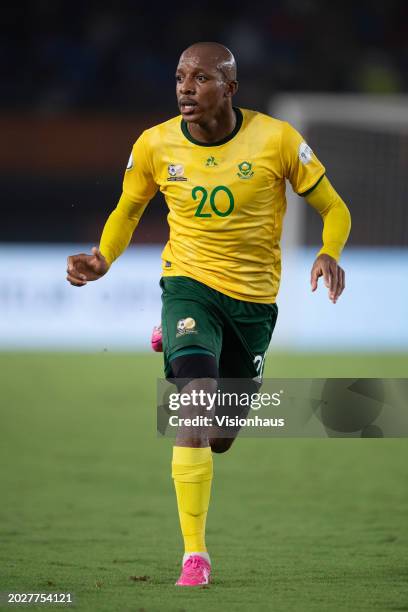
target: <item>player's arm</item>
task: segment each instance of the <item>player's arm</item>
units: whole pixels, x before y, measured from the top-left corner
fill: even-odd
[[[107,272],[114,260],[118,258],[128,246],[134,231],[147,205],[134,202],[131,197],[123,192],[117,206],[108,218],[104,227],[99,248],[93,247],[91,256],[84,253],[68,257],[67,274],[67,279],[73,286],[84,286],[89,281],[97,280]]]
[[[68,257],[67,279],[73,286],[83,286],[89,281],[96,280],[106,274],[114,260],[122,254],[129,244],[132,236],[148,203],[156,192],[159,186],[154,181],[148,146],[145,141],[146,137],[144,132],[134,145],[127,167],[123,183],[123,191],[117,206],[106,221],[102,234],[99,248],[93,247],[91,255],[85,254],[79,254]]]
[[[306,197],[307,201],[321,214],[324,223],[323,232],[323,245],[313,265],[311,275],[311,283],[313,292],[317,287],[318,278],[322,275],[329,292],[329,298],[334,304],[344,289],[345,283],[345,271],[337,264],[342,249],[347,239],[350,229],[350,217],[347,207],[335,191],[325,176],[325,169],[312,150],[297,131],[289,124],[283,121],[281,135],[280,152],[282,164],[282,175],[289,180],[295,192]]]
[[[133,200],[131,196],[123,192],[117,206],[110,215],[107,220],[103,230],[100,242],[100,251],[105,259],[109,267],[127,248],[134,232],[146,207],[148,202],[138,202]]]
[[[338,260],[349,235],[351,226],[351,220],[350,213],[345,203],[333,187],[327,177],[323,176],[316,186],[305,195],[307,201],[321,216],[323,220],[323,227],[322,238],[323,244],[312,267],[311,274],[311,283],[312,291],[316,290],[319,276],[323,276],[325,284],[329,291],[329,299],[335,303],[345,288],[345,272],[338,264]]]

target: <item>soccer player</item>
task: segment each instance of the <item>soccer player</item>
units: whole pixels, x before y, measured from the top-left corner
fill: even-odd
[[[350,216],[346,206],[325,175],[325,169],[299,133],[289,124],[254,111],[233,107],[232,99],[238,88],[235,59],[228,49],[218,43],[196,43],[182,53],[176,72],[176,92],[180,115],[143,132],[134,144],[124,177],[123,191],[118,204],[107,220],[99,246],[92,249],[92,254],[81,254],[68,257],[67,281],[78,287],[103,276],[128,245],[145,207],[159,188],[168,204],[169,239],[162,254],[162,326],[165,376],[190,380],[183,391],[215,390],[217,378],[259,379],[262,375],[264,359],[277,318],[276,298],[281,274],[280,240],[285,207],[285,179],[289,180],[295,192],[305,197],[323,218],[322,246],[311,269],[311,289],[316,290],[319,277],[323,276],[330,300],[335,304],[345,287],[345,274],[338,261],[350,230]],[[211,564],[205,541],[205,527],[213,475],[212,452],[225,452],[234,438],[218,437],[206,427],[179,427],[173,451],[172,470],[185,549],[179,585],[192,586],[208,583]],[[192,406],[186,406],[180,416],[192,415]]]

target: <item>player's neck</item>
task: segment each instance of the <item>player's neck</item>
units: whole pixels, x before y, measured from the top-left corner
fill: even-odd
[[[188,131],[195,140],[208,144],[219,142],[231,134],[236,126],[237,118],[236,113],[232,107],[227,107],[223,112],[209,121],[204,123],[188,123]]]

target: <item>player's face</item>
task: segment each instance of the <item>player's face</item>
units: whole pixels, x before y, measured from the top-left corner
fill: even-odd
[[[176,92],[179,108],[184,120],[190,122],[198,123],[207,121],[218,114],[218,113],[227,103],[232,94],[231,87],[226,81],[221,73],[213,62],[196,56],[182,55],[179,62],[176,73]]]

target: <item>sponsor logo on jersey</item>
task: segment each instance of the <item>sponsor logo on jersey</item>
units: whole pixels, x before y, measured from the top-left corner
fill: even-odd
[[[206,161],[205,166],[209,167],[213,167],[218,166],[218,162],[216,160],[214,156],[210,156]]]
[[[196,329],[196,323],[194,319],[190,317],[187,317],[187,318],[179,320],[177,323],[177,330],[176,337],[179,337],[185,335],[185,334],[198,333]]]
[[[303,141],[299,146],[298,156],[301,163],[305,165],[309,163],[311,161],[313,153],[312,149],[308,146],[306,142]]]
[[[169,177],[168,175],[167,181],[187,181],[187,178],[183,176],[184,174],[184,167],[180,164],[169,164],[168,167],[168,171]]]
[[[239,172],[237,174],[238,177],[242,179],[249,179],[254,175],[254,171],[252,169],[252,163],[246,162],[248,161],[244,161],[239,164],[238,165]]]
[[[130,155],[126,169],[129,170],[133,167],[133,153],[130,154]]]

